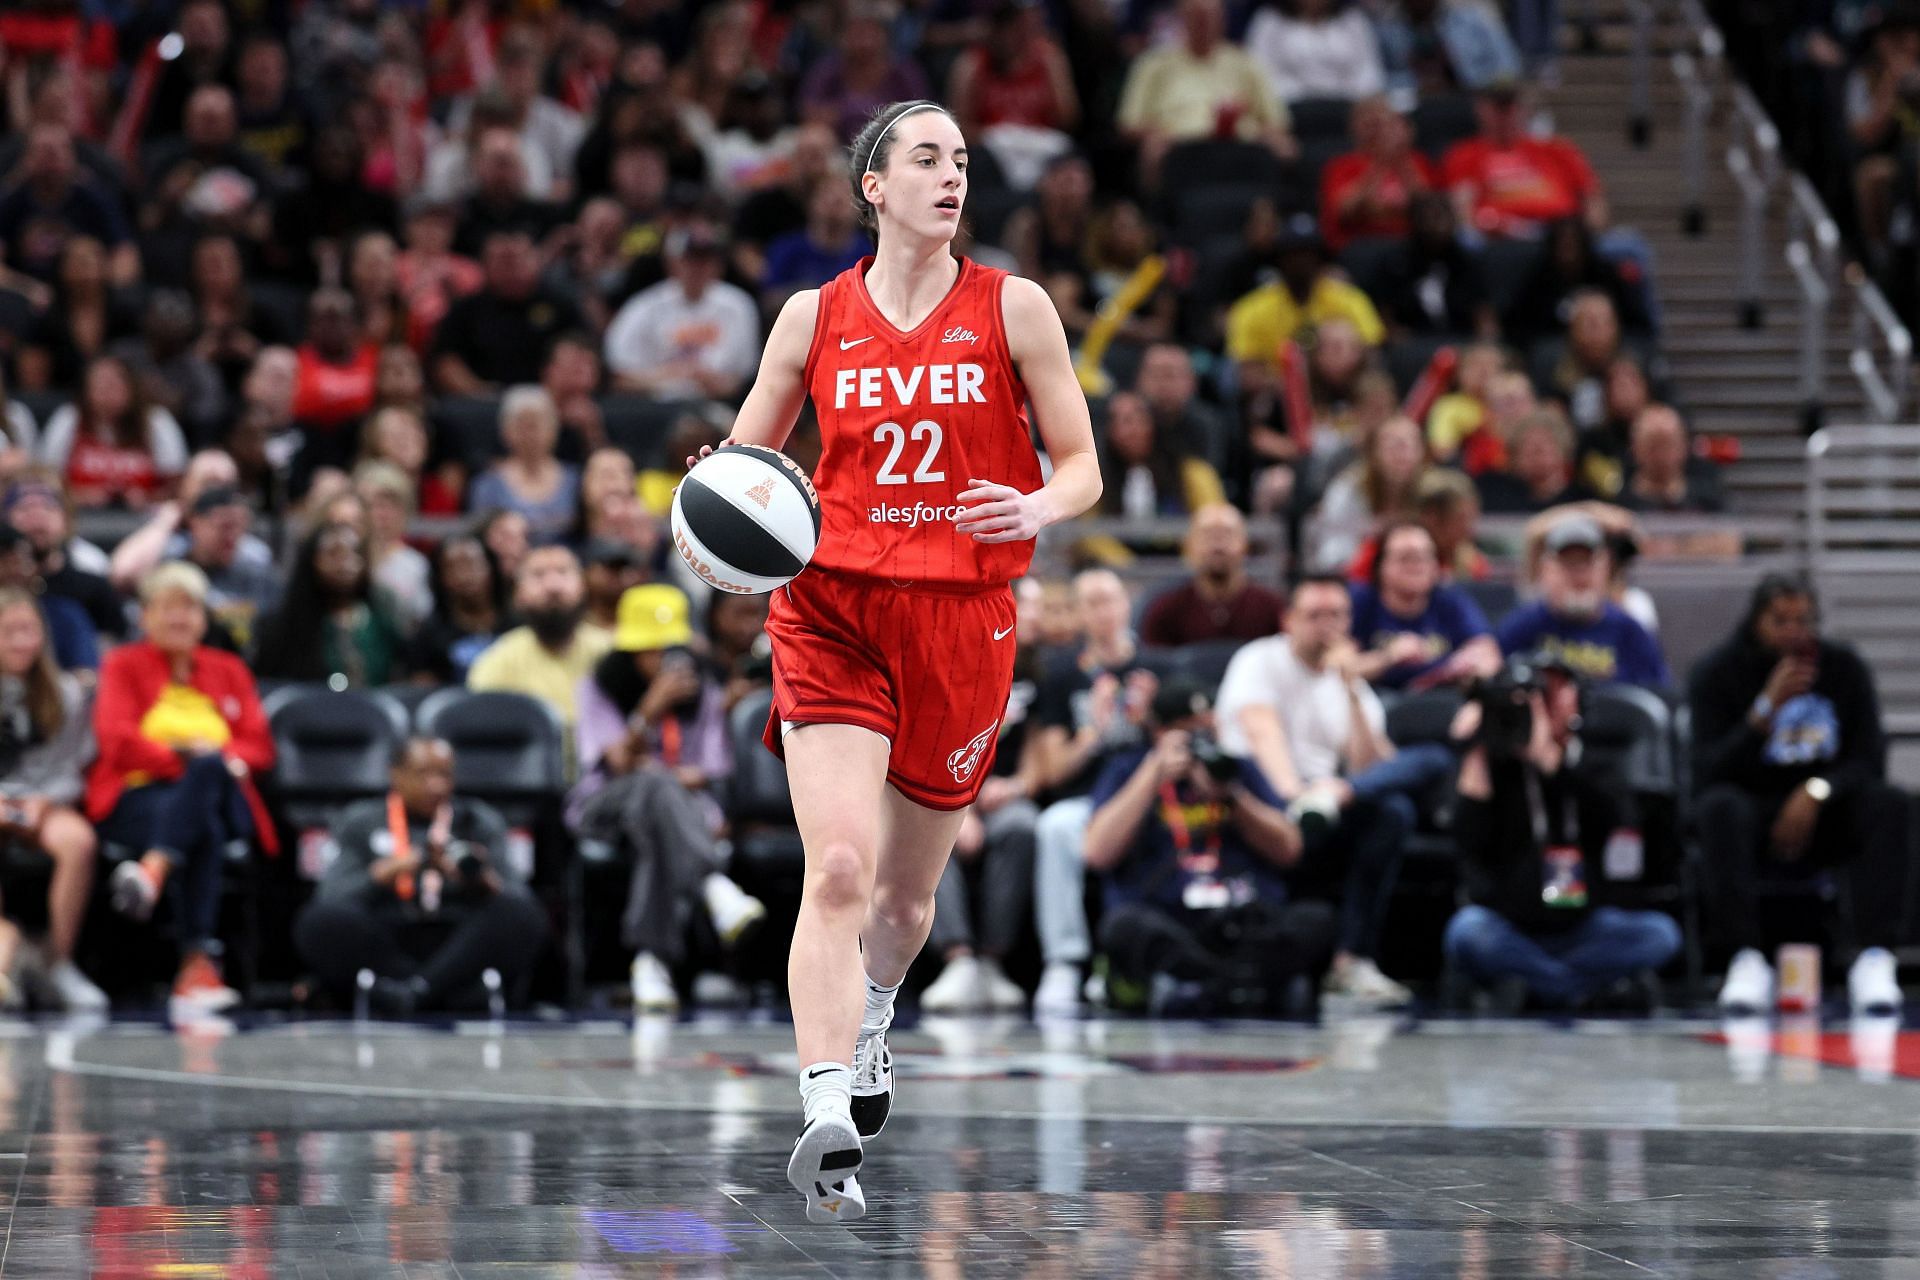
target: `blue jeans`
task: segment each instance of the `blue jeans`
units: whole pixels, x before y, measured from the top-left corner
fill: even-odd
[[[1511,976],[1519,976],[1540,999],[1556,1004],[1573,1004],[1605,989],[1618,979],[1665,966],[1683,946],[1680,928],[1671,918],[1659,912],[1598,906],[1571,930],[1530,934],[1489,908],[1472,904],[1457,911],[1445,930],[1443,948],[1447,959],[1483,985]]]
[[[182,777],[170,782],[152,783],[125,791],[98,829],[102,840],[134,849],[136,858],[150,850],[164,853],[175,869],[167,883],[179,885],[178,924],[179,945],[185,950],[215,952],[226,843],[252,835],[252,824],[245,798],[220,756],[199,757],[189,762]]]
[[[1429,787],[1451,776],[1455,768],[1454,756],[1447,746],[1435,743],[1423,743],[1399,748],[1393,758],[1373,765],[1347,780],[1357,801],[1378,801],[1398,793],[1418,802]]]

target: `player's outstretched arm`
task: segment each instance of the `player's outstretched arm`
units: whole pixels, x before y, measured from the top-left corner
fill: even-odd
[[[768,336],[756,378],[737,416],[733,431],[725,443],[762,445],[777,449],[784,447],[806,396],[805,368],[814,333],[819,303],[818,289],[796,292],[783,306]],[[698,455],[685,459],[689,468],[714,450],[704,446]]]
[[[1075,375],[1064,329],[1051,300],[1039,285],[1022,277],[1009,277],[1002,288],[1002,310],[1011,356],[1030,397],[1042,438],[1055,470],[1044,487],[1027,495],[990,477],[969,477],[969,488],[957,496],[968,509],[955,528],[986,544],[1035,538],[1040,529],[1081,515],[1099,499],[1102,487],[1087,403]]]

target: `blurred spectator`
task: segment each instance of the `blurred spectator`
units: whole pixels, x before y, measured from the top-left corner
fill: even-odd
[[[172,991],[176,1010],[215,1013],[240,999],[220,978],[217,928],[228,842],[255,840],[270,854],[278,850],[276,833],[253,778],[273,766],[274,746],[251,673],[237,656],[205,647],[207,583],[190,564],[167,564],[151,572],[141,585],[143,639],[114,649],[103,664],[92,720],[99,751],[89,773],[85,808],[104,841],[144,852],[116,866],[110,882],[114,909],[139,920],[150,917],[169,882],[181,885],[175,926],[182,958]]]
[[[124,637],[128,631],[124,602],[107,579],[109,559],[102,550],[72,533],[72,515],[59,477],[46,468],[34,467],[23,470],[6,490],[0,508],[8,525],[25,535],[34,550],[45,595],[65,597],[81,605],[95,630],[114,637]]]
[[[239,145],[280,179],[305,163],[315,124],[315,115],[304,95],[291,84],[286,48],[275,34],[257,31],[241,40],[235,82]]]
[[[1475,475],[1491,470],[1504,470],[1508,464],[1506,438],[1494,422],[1490,401],[1495,378],[1509,370],[1508,352],[1495,342],[1480,342],[1461,351],[1455,373],[1455,389],[1437,398],[1429,411],[1426,427],[1429,447],[1435,461]]]
[[[308,304],[307,341],[297,351],[298,364],[292,413],[305,433],[308,465],[343,466],[350,460],[354,433],[347,428],[372,409],[379,348],[365,339],[354,299],[344,289],[328,288],[314,292]]]
[[[548,289],[574,298],[596,331],[604,329],[622,293],[630,261],[624,245],[628,230],[627,215],[618,200],[605,196],[590,198],[582,205],[574,222],[561,228],[560,235],[565,245],[550,259],[542,278]]]
[[[1510,471],[1486,471],[1475,477],[1486,511],[1505,514],[1537,512],[1593,497],[1575,475],[1575,436],[1571,426],[1557,409],[1547,408],[1534,411],[1513,425],[1510,445],[1511,467]]]
[[[480,515],[473,526],[473,531],[497,562],[500,571],[510,583],[517,583],[520,568],[530,548],[527,520],[519,512],[505,509],[494,509]]]
[[[1506,655],[1545,653],[1563,662],[1581,679],[1596,682],[1619,682],[1663,689],[1672,682],[1657,641],[1646,629],[1607,598],[1612,559],[1601,524],[1582,513],[1562,519],[1547,532],[1538,573],[1539,599],[1516,608],[1503,619],[1495,632]]]
[[[369,230],[354,237],[347,247],[343,284],[353,298],[361,339],[383,351],[410,340],[410,327],[398,281],[398,247],[392,235],[384,230]]]
[[[430,471],[426,469],[431,445],[428,430],[420,414],[412,409],[395,407],[378,410],[367,422],[361,432],[359,463],[378,462],[396,467],[406,478],[413,493],[417,495],[419,514],[430,516],[456,515],[461,511],[465,469],[454,459],[443,460]]]
[[[1885,243],[1890,229],[1901,150],[1920,130],[1910,104],[1920,77],[1920,22],[1897,10],[1872,28],[1854,68],[1848,74],[1845,89],[1846,122],[1855,160],[1854,179],[1856,204],[1862,232],[1870,243]]]
[[[125,362],[103,355],[88,363],[77,400],[60,408],[50,417],[39,443],[39,462],[60,472],[76,507],[119,505],[138,510],[165,496],[187,463],[185,439],[175,419],[163,409],[149,406]]]
[[[1393,327],[1410,333],[1477,337],[1487,341],[1498,337],[1499,328],[1480,257],[1461,243],[1452,205],[1439,193],[1419,193],[1411,203],[1412,235],[1381,264],[1378,293],[1382,311]]]
[[[1424,432],[1410,419],[1398,414],[1376,428],[1363,443],[1362,458],[1339,474],[1328,487],[1319,509],[1319,524],[1314,543],[1313,562],[1316,566],[1343,566],[1352,560],[1360,544],[1376,524],[1384,520],[1416,516],[1415,497],[1421,479],[1429,467]]]
[[[1567,404],[1567,412],[1576,427],[1584,429],[1598,425],[1604,419],[1609,369],[1624,351],[1618,314],[1606,294],[1592,290],[1581,290],[1572,300],[1565,349],[1553,367],[1547,391]]]
[[[1615,500],[1622,489],[1629,460],[1632,424],[1644,410],[1655,402],[1647,374],[1636,357],[1623,353],[1608,366],[1605,382],[1603,418],[1599,424],[1582,431],[1579,440],[1579,475],[1583,483],[1603,499]]]
[[[0,360],[0,435],[4,435],[4,441],[0,441],[0,475],[10,476],[31,463],[38,437],[38,423],[32,408],[10,395],[8,381],[11,375],[4,362]]]
[[[429,363],[434,379],[442,392],[455,395],[489,395],[503,385],[538,381],[547,347],[558,335],[581,328],[585,321],[569,299],[545,291],[539,283],[539,259],[525,230],[494,230],[482,247],[485,287],[455,301],[436,331]]]
[[[1717,466],[1708,460],[1694,456],[1685,422],[1677,411],[1666,405],[1655,404],[1643,409],[1634,421],[1631,438],[1630,468],[1621,496],[1622,504],[1634,511],[1717,512],[1725,508]]]
[[[243,652],[255,637],[258,618],[281,601],[281,579],[264,544],[250,533],[252,511],[233,488],[212,483],[200,488],[183,512],[184,531],[166,537],[166,559],[190,563],[206,577],[209,589],[204,603],[215,627]],[[146,575],[142,571],[131,578],[135,583]],[[129,572],[140,562],[130,558]],[[122,563],[116,550],[116,573]]]
[[[1545,688],[1525,691],[1530,730],[1526,742],[1491,741],[1481,736],[1481,706],[1469,702],[1454,729],[1467,748],[1459,770],[1453,823],[1470,900],[1448,923],[1443,946],[1448,959],[1479,984],[1516,982],[1549,1007],[1578,1006],[1625,978],[1660,970],[1679,953],[1683,939],[1673,918],[1657,910],[1631,910],[1596,902],[1609,846],[1634,823],[1624,785],[1581,747],[1581,687],[1568,671],[1549,667],[1538,674]]]
[[[453,795],[455,755],[447,742],[416,735],[395,748],[387,797],[354,803],[339,816],[332,837],[335,853],[310,902],[294,923],[294,941],[304,961],[336,999],[352,999],[361,970],[375,974],[367,1000],[376,1011],[401,1018],[437,1008],[483,1009],[482,972],[494,968],[510,992],[532,971],[547,935],[546,912],[524,886],[509,878],[506,823],[488,803]]]
[[[261,304],[256,293],[249,288],[238,243],[230,234],[208,234],[197,240],[190,252],[187,286],[197,313],[195,352],[214,365],[230,388],[238,388],[264,349],[288,342],[292,336],[276,311]]]
[[[1437,178],[1430,160],[1413,146],[1414,136],[1410,121],[1381,96],[1367,96],[1354,102],[1349,129],[1355,150],[1330,161],[1320,175],[1320,227],[1330,250],[1339,254],[1353,240],[1367,237],[1402,238],[1411,232],[1410,210],[1415,195],[1436,188]]]
[[[1764,1014],[1773,1006],[1774,977],[1764,955],[1755,881],[1760,871],[1804,875],[1820,867],[1834,870],[1848,887],[1852,928],[1839,945],[1858,950],[1849,975],[1849,993],[1855,1014],[1898,1014],[1903,1002],[1891,949],[1904,942],[1904,919],[1914,888],[1908,795],[1886,781],[1886,737],[1871,672],[1853,647],[1821,637],[1816,596],[1806,580],[1769,574],[1755,588],[1748,611],[1727,641],[1697,662],[1688,680],[1688,705],[1692,713],[1696,832],[1704,861],[1708,925],[1717,942],[1736,951],[1719,999],[1725,1008]]]
[[[1588,500],[1539,512],[1527,521],[1523,532],[1521,581],[1534,582],[1540,577],[1542,561],[1547,557],[1546,537],[1557,525],[1570,518],[1584,517],[1598,524],[1604,536],[1609,556],[1606,597],[1657,639],[1659,634],[1658,612],[1650,593],[1630,583],[1631,562],[1637,557],[1642,536],[1635,514],[1620,506],[1595,500]]]
[[[708,661],[724,683],[728,712],[750,691],[771,685],[771,657],[764,630],[769,608],[768,595],[744,596],[714,591],[707,602],[704,632],[708,639]],[[1016,661],[1016,686],[1022,677]],[[1026,703],[1031,703],[1031,679]]]
[[[264,209],[273,190],[267,169],[240,144],[233,92],[222,84],[204,84],[194,89],[187,103],[182,136],[157,143],[151,148],[137,221],[148,276],[173,284],[182,284],[181,263],[194,238],[204,230],[223,230],[256,238],[261,221],[255,210]]]
[[[1143,175],[1155,179],[1166,151],[1180,142],[1218,137],[1263,142],[1284,158],[1298,150],[1289,132],[1286,106],[1277,99],[1265,71],[1244,49],[1226,39],[1226,17],[1222,0],[1179,0],[1180,40],[1144,51],[1129,66],[1115,121],[1125,137],[1138,146]]]
[[[396,282],[409,322],[408,343],[423,350],[431,344],[439,325],[457,299],[479,291],[486,280],[479,263],[452,251],[458,218],[453,203],[417,195],[407,203],[402,231],[404,246],[395,263]]]
[[[87,237],[104,246],[109,254],[108,278],[117,285],[130,285],[140,276],[140,255],[114,193],[102,192],[79,168],[70,131],[56,124],[36,124],[29,130],[15,181],[0,197],[0,239],[9,266],[50,283],[70,238]]]
[[[1390,0],[1373,11],[1388,84],[1396,90],[1414,90],[1423,96],[1457,90],[1476,90],[1494,83],[1516,81],[1522,73],[1519,55],[1497,12],[1472,0]]]
[[[228,396],[219,371],[193,349],[195,318],[191,302],[185,293],[169,289],[150,292],[139,337],[120,340],[109,349],[132,368],[150,402],[173,413],[193,440],[214,441],[229,416]]]
[[[1221,471],[1229,462],[1231,426],[1219,409],[1198,398],[1198,382],[1192,358],[1184,347],[1174,342],[1158,342],[1147,347],[1141,357],[1133,388],[1145,401],[1152,414],[1157,431],[1191,442],[1197,453]]]
[[[100,659],[97,639],[85,611],[75,602],[58,596],[46,595],[40,600],[47,632],[47,645],[54,661],[61,671],[90,671],[99,666]],[[10,525],[0,527],[0,590],[38,595],[37,567],[32,546],[24,535]]]
[[[1159,234],[1136,202],[1122,199],[1109,202],[1093,219],[1085,247],[1082,273],[1066,296],[1068,305],[1062,308],[1062,319],[1071,338],[1083,338],[1097,316],[1110,315],[1120,322],[1110,340],[1137,345],[1169,341],[1180,301],[1165,258],[1160,252]],[[1127,311],[1113,310],[1114,301],[1129,290],[1151,282],[1153,287]]]
[[[570,196],[575,154],[586,132],[580,114],[545,94],[542,85],[545,55],[540,36],[530,28],[521,27],[509,31],[501,40],[494,61],[494,83],[488,96],[497,102],[501,118],[527,149],[546,159],[551,176],[547,185],[533,192],[544,199],[563,200]],[[471,99],[455,105],[448,122],[451,129],[461,131],[478,107],[477,100]]]
[[[539,241],[560,221],[559,209],[534,193],[541,189],[530,178],[522,138],[509,128],[475,123],[475,137],[470,149],[471,191],[465,197],[453,247],[456,252],[469,256],[480,255],[489,235],[497,231],[522,231]]]
[[[235,54],[227,11],[221,0],[187,0],[177,7],[175,30],[181,39],[177,57],[162,61],[145,119],[145,135],[150,139],[172,138],[182,131],[189,102],[197,87],[215,84],[231,84],[235,77]]]
[[[669,971],[686,957],[686,925],[696,904],[704,908],[722,945],[731,949],[766,916],[766,908],[725,875],[726,855],[713,839],[720,812],[704,794],[733,770],[723,690],[717,681],[704,677],[693,653],[688,597],[669,585],[638,586],[621,596],[613,647],[580,683],[575,744],[581,777],[569,796],[569,821],[580,834],[619,845],[635,862],[622,927],[622,943],[637,950],[630,974],[635,1006],[647,1012],[678,1006]]]
[[[1058,299],[1068,282],[1080,279],[1084,272],[1082,254],[1094,220],[1094,178],[1090,162],[1078,152],[1069,152],[1050,161],[1036,182],[1033,201],[1012,212],[1003,228],[1001,239],[1019,261],[1018,273],[1043,284]]]
[[[404,675],[405,644],[402,631],[369,574],[367,539],[356,525],[327,523],[312,531],[297,550],[279,609],[259,621],[252,666],[260,678],[326,684],[332,688],[373,688],[394,682]]]
[[[1352,636],[1362,651],[1355,666],[1360,677],[1382,689],[1424,688],[1473,676],[1488,677],[1500,668],[1500,653],[1482,610],[1464,590],[1442,580],[1435,539],[1423,523],[1406,519],[1388,524],[1380,533],[1370,581],[1352,589]]]
[[[1288,219],[1279,243],[1278,278],[1234,302],[1227,317],[1227,355],[1243,365],[1277,366],[1282,344],[1303,338],[1311,327],[1336,318],[1351,323],[1367,347],[1376,346],[1385,338],[1385,328],[1371,301],[1358,288],[1329,272],[1313,216],[1303,213]]]
[[[1266,73],[1276,95],[1289,104],[1306,99],[1362,99],[1379,93],[1385,88],[1385,75],[1375,30],[1360,6],[1343,0],[1265,0],[1257,8],[1246,31],[1246,50]]]
[[[1252,761],[1285,809],[1294,849],[1289,886],[1297,892],[1339,899],[1339,921],[1328,991],[1374,1007],[1405,1004],[1411,993],[1381,972],[1374,961],[1397,869],[1416,816],[1415,798],[1452,768],[1446,748],[1419,746],[1399,750],[1386,738],[1384,709],[1358,671],[1360,655],[1350,636],[1351,608],[1347,586],[1339,577],[1311,575],[1297,581],[1290,596],[1284,634],[1252,642],[1236,653],[1222,681],[1217,711],[1220,746],[1230,755]]]
[[[1054,664],[1039,682],[1032,717],[1034,796],[1044,806],[1036,828],[1035,911],[1044,969],[1033,1005],[1036,1017],[1077,1011],[1081,998],[1081,968],[1091,958],[1091,941],[1085,907],[1084,833],[1093,807],[1089,797],[1109,753],[1140,744],[1158,678],[1143,664],[1131,627],[1131,604],[1126,586],[1110,569],[1082,571],[1074,580],[1071,594],[1085,643],[1074,656]]]
[[[1491,577],[1492,566],[1475,541],[1481,509],[1474,481],[1460,471],[1438,466],[1427,471],[1416,486],[1415,501],[1418,520],[1434,540],[1440,582],[1481,581]],[[1350,580],[1356,583],[1372,581],[1380,537],[1376,535],[1365,540],[1347,571]]]
[[[810,66],[798,88],[797,101],[805,120],[830,127],[839,138],[854,138],[877,109],[889,103],[927,98],[930,90],[925,77],[914,60],[897,55],[891,47],[888,24],[893,14],[874,0],[858,0],[844,11],[836,44]]]
[[[145,522],[116,546],[107,568],[113,586],[129,594],[137,592],[141,579],[164,560],[188,557],[193,540],[185,530],[204,493],[221,490],[221,500],[208,508],[222,510],[235,504],[239,473],[233,458],[219,449],[196,452],[188,461],[175,498],[156,504]],[[204,573],[215,574],[233,557],[270,576],[275,556],[266,543],[248,531],[251,512],[246,510],[239,521],[226,523],[233,529],[232,546],[223,554],[194,557]]]
[[[1036,0],[1000,0],[992,5],[985,38],[959,53],[948,76],[945,100],[963,132],[994,153],[1014,190],[1028,191],[1049,159],[1072,148],[1071,132],[1080,120],[1080,102],[1067,56],[1047,28],[1047,10]]]
[[[670,234],[665,248],[669,279],[636,294],[621,308],[607,330],[604,349],[608,367],[620,389],[661,397],[734,399],[759,362],[759,314],[750,295],[720,278],[725,258],[725,244],[708,228],[698,226]]]
[[[402,632],[410,635],[432,609],[431,569],[424,555],[406,543],[407,526],[415,513],[415,488],[407,474],[395,466],[381,462],[361,462],[353,472],[354,487],[367,511],[368,550],[372,583],[378,588]]]
[[[1231,505],[1221,502],[1199,507],[1192,513],[1183,551],[1193,577],[1161,593],[1148,605],[1141,623],[1141,640],[1149,646],[1166,648],[1211,641],[1256,639],[1276,633],[1286,604],[1283,595],[1247,579],[1248,537],[1245,518]]]
[[[587,541],[581,548],[587,622],[612,630],[617,626],[620,603],[627,591],[647,583],[651,574],[639,551],[627,543],[604,538]]]
[[[1302,859],[1301,831],[1285,816],[1283,803],[1254,760],[1219,758],[1211,697],[1198,682],[1175,676],[1153,700],[1152,746],[1131,749],[1108,762],[1093,793],[1095,808],[1086,832],[1087,865],[1102,874],[1106,906],[1099,940],[1116,979],[1148,988],[1148,1012],[1157,1015],[1219,1014],[1230,1010],[1285,1013],[1292,979],[1324,975],[1334,948],[1334,923],[1325,904],[1293,902],[1286,876]]]
[[[73,962],[74,949],[89,902],[97,840],[91,825],[75,810],[83,791],[82,770],[93,749],[87,693],[77,679],[54,668],[41,606],[70,603],[52,596],[39,603],[28,589],[0,587],[0,829],[14,849],[28,848],[50,860],[53,872],[46,893],[46,932],[39,948],[54,1006],[70,1012],[106,1012],[109,999]],[[0,1007],[18,1009],[25,994],[17,975],[21,935],[12,921],[0,921]]]
[[[871,243],[858,225],[844,179],[827,178],[818,183],[809,198],[806,227],[777,238],[767,246],[761,301],[768,314],[775,314],[788,296],[801,289],[815,288],[857,264],[870,252]]]
[[[1204,459],[1191,455],[1187,442],[1173,433],[1161,433],[1145,400],[1134,392],[1120,392],[1108,398],[1101,464],[1105,484],[1097,510],[1102,514],[1138,519],[1186,515],[1208,505],[1225,501],[1220,477]]]
[[[540,386],[518,386],[508,389],[500,407],[500,438],[507,451],[506,457],[472,480],[467,493],[468,506],[475,510],[506,509],[520,513],[527,520],[529,536],[538,543],[563,537],[572,525],[579,500],[579,469],[552,456],[559,432],[558,413],[552,397]]]
[[[507,632],[471,661],[467,677],[468,687],[477,691],[502,690],[526,694],[550,705],[570,731],[576,722],[576,687],[613,646],[612,633],[584,621],[584,586],[578,559],[565,547],[545,546],[528,549],[515,577],[513,605],[522,624]]]
[[[606,447],[605,423],[597,397],[601,394],[604,368],[598,342],[583,332],[569,332],[554,339],[541,372],[541,384],[552,397],[558,411],[560,427],[558,456],[569,461],[582,459],[589,453]]]
[[[1455,144],[1442,159],[1442,178],[1458,204],[1461,224],[1490,236],[1534,236],[1546,222],[1580,216],[1595,233],[1607,227],[1607,203],[1597,178],[1577,145],[1558,136],[1536,137],[1527,130],[1528,105],[1520,88],[1512,82],[1497,82],[1475,92],[1475,109],[1480,131],[1476,137]]]
[[[592,539],[600,522],[600,506],[611,495],[637,497],[639,482],[632,457],[617,446],[606,445],[592,450],[581,470],[579,503],[574,525],[566,534],[568,542],[580,544]],[[673,446],[668,444],[670,458]]]
[[[703,142],[709,177],[716,194],[736,202],[753,192],[781,183],[790,167],[800,126],[789,123],[778,88],[766,74],[751,70],[732,82],[716,131]]]
[[[16,362],[20,385],[27,390],[69,389],[79,384],[86,363],[107,350],[110,343],[135,331],[138,313],[109,279],[107,258],[100,242],[91,236],[74,236],[66,240],[58,255],[52,304],[26,334]]]
[[[381,346],[375,370],[374,411],[394,406],[423,414],[429,408],[424,367],[418,354],[410,347],[398,341],[389,341]]]
[[[508,585],[491,552],[477,535],[465,534],[442,539],[432,556],[434,608],[413,635],[408,663],[416,679],[426,679],[436,683],[465,684],[471,662],[506,630],[509,622]]]
[[[392,195],[374,190],[364,182],[365,155],[361,143],[348,126],[330,123],[316,134],[304,186],[282,194],[272,213],[271,235],[259,246],[263,264],[285,280],[307,287],[339,277],[345,247],[361,230],[394,227],[397,223],[397,207]]]
[[[1568,217],[1555,220],[1545,228],[1544,249],[1504,319],[1510,332],[1521,342],[1568,332],[1571,327],[1575,302],[1584,291],[1596,291],[1608,297],[1622,326],[1634,332],[1650,333],[1654,326],[1647,305],[1646,286],[1636,262],[1608,260],[1596,251],[1591,230],[1582,218]]]
[[[1311,431],[1309,469],[1316,484],[1352,460],[1382,424],[1399,412],[1399,400],[1393,383],[1353,324],[1343,318],[1331,318],[1316,327],[1306,359]]]

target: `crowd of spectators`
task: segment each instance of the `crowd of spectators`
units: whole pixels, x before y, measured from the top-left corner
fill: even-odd
[[[1661,371],[1657,294],[1640,238],[1611,221],[1602,180],[1538,106],[1533,76],[1552,80],[1553,6],[1522,0],[1508,23],[1478,0],[1186,0],[1121,7],[1035,0],[559,5],[510,0],[417,9],[317,0],[297,10],[206,0],[117,8],[49,0],[0,17],[8,138],[0,166],[0,640],[12,605],[38,603],[37,657],[0,675],[21,749],[60,756],[59,779],[29,772],[21,831],[53,860],[46,937],[31,948],[62,1004],[98,1003],[73,959],[98,845],[117,861],[101,879],[122,915],[166,918],[183,957],[173,993],[196,1008],[230,1005],[217,927],[222,867],[279,836],[255,780],[273,764],[258,686],[465,687],[537,697],[566,728],[567,839],[612,845],[633,874],[619,930],[642,1006],[671,1008],[695,964],[686,929],[735,950],[768,911],[730,865],[728,715],[767,680],[761,602],[709,598],[660,536],[679,458],[724,437],[779,305],[861,260],[841,145],[879,104],[930,94],[949,102],[974,146],[960,251],[1042,281],[1063,317],[1096,418],[1106,493],[1075,580],[1022,585],[1022,662],[996,765],[941,892],[930,1008],[1010,1007],[1026,995],[1010,976],[1030,913],[1043,957],[1038,1006],[1073,1007],[1097,953],[1116,985],[1170,1001],[1246,980],[1250,939],[1287,938],[1282,1003],[1303,976],[1374,1004],[1406,997],[1376,956],[1402,846],[1435,824],[1454,764],[1442,743],[1394,743],[1379,698],[1492,676],[1505,655],[1553,651],[1580,682],[1671,683],[1621,562],[1635,511],[1715,511],[1721,497]],[[529,908],[486,807],[446,796],[447,745],[427,735],[401,745],[386,809],[354,813],[294,939],[320,986],[342,994],[369,970],[380,1007],[399,1010],[470,996],[479,954],[513,982],[534,962],[492,942]],[[1486,609],[1465,589],[1490,573],[1473,533],[1481,511],[1531,515],[1589,503],[1534,530],[1525,606]],[[1278,514],[1299,526],[1300,586],[1250,574],[1248,517]],[[1330,911],[1267,911],[1215,937],[1165,914],[1244,902],[1268,881]],[[1137,614],[1119,567],[1172,551],[1180,528],[1193,577]],[[1259,875],[1168,898],[1214,834]],[[1154,657],[1212,649],[1222,661],[1183,684]],[[789,451],[811,465],[818,427],[804,414]],[[1213,735],[1239,775],[1200,767]],[[1214,790],[1167,806],[1199,767]],[[426,882],[435,884],[435,930],[418,931]],[[1211,949],[1226,967],[1162,961]]]

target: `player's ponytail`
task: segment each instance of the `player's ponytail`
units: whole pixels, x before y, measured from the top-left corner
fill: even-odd
[[[848,149],[849,171],[858,223],[870,232],[878,234],[878,210],[866,197],[862,183],[866,172],[885,173],[894,143],[894,126],[907,116],[930,110],[950,115],[942,104],[928,100],[913,100],[888,104],[875,111],[852,141]]]

